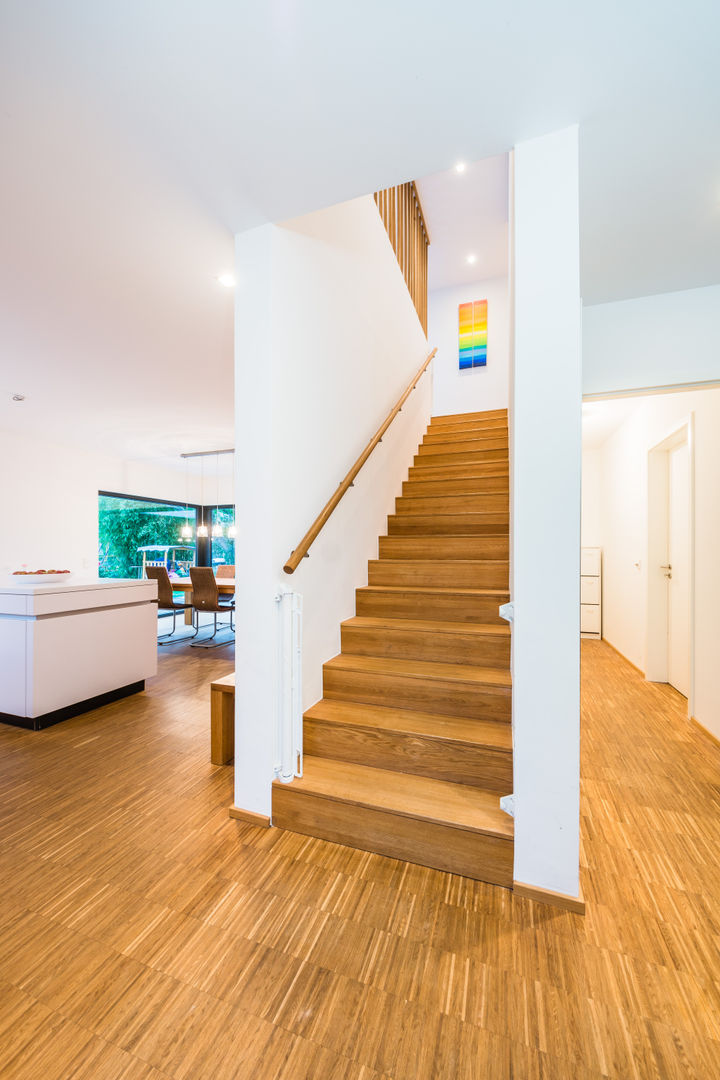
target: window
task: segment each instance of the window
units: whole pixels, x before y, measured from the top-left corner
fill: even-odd
[[[181,537],[181,530],[187,520],[195,534],[197,508],[175,503],[99,492],[99,577],[144,577],[144,566],[150,564],[167,566],[169,572],[182,577],[188,576],[190,566],[196,562],[195,539],[186,540]]]
[[[227,536],[228,527],[235,524],[235,513],[234,506],[220,506],[212,508],[212,525],[219,523],[223,526],[225,535],[221,538],[212,537],[212,555],[211,559],[213,567],[223,564],[235,565],[235,540]]]

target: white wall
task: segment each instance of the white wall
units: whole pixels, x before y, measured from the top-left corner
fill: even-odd
[[[587,395],[618,391],[687,384],[720,379],[720,285],[587,307],[583,311],[583,393]]]
[[[504,408],[508,408],[509,349],[508,278],[500,277],[476,282],[470,285],[456,286],[430,292],[428,300],[428,342],[438,350],[433,366],[433,415],[441,415]],[[458,363],[458,306],[463,302],[488,299],[488,358],[486,367],[460,370]]]
[[[583,449],[582,456],[582,501],[581,524],[581,547],[602,547],[602,542],[601,482],[602,476],[602,456],[599,449]]]
[[[648,452],[694,413],[695,423],[696,592],[695,597],[695,717],[720,738],[720,619],[720,564],[717,541],[720,536],[720,389],[653,395],[638,400],[637,407],[597,452],[600,464],[597,499],[602,522],[602,543],[604,554],[603,606],[603,636],[642,671],[646,670],[647,621],[647,510]]]
[[[7,573],[22,567],[67,569],[86,576],[96,576],[98,559],[98,490],[176,501],[195,500],[200,496],[199,475],[192,477],[188,488],[182,468],[164,467],[158,464],[108,457],[89,448],[85,451],[36,438],[0,431],[0,502],[7,510],[0,533],[0,573]],[[232,501],[232,491],[227,478],[220,490],[221,501]],[[206,479],[205,496],[213,502],[216,497],[215,484]]]
[[[513,701],[515,824],[515,880],[577,897],[579,885],[579,592],[580,506],[580,312],[579,279],[578,127],[516,145],[514,153],[514,343],[512,493],[513,519]]]
[[[270,815],[277,680],[275,593],[282,588],[302,593],[304,602],[303,697],[306,707],[321,696],[322,663],[340,650],[339,623],[354,614],[355,588],[367,583],[367,559],[377,556],[377,543],[430,414],[430,379],[423,380],[294,575],[283,574],[284,563],[430,351],[372,196],[368,196],[277,226],[264,226],[237,237],[236,357],[237,449],[236,485],[243,493],[243,526],[238,544],[237,656],[244,658],[236,696],[236,805],[259,814]]]

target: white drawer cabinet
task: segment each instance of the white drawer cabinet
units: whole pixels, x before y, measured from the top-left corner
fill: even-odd
[[[600,636],[601,623],[600,622],[600,605],[581,604],[581,633],[584,635]]]
[[[581,613],[581,636],[599,639],[602,635],[602,561],[600,548],[581,548],[581,584],[580,591]]]
[[[600,577],[588,576],[583,575],[581,578],[581,605],[600,605]]]

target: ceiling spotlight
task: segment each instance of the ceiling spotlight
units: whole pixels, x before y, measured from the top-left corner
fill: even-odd
[[[455,164],[455,171],[460,174],[464,173],[467,167],[465,162],[460,161]]]
[[[25,395],[20,393],[13,393],[11,400],[18,403],[25,401]]]
[[[236,280],[234,275],[230,273],[224,273],[217,277],[218,282],[223,286],[227,288],[234,288],[236,284]]]
[[[477,260],[477,256],[474,254],[470,254],[466,256],[466,262],[469,264],[474,264]]]

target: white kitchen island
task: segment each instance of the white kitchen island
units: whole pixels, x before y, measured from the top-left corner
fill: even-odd
[[[72,578],[27,582],[15,577],[0,581],[0,721],[37,730],[144,689],[144,681],[157,672],[157,584],[150,580],[108,579],[77,581]]]

